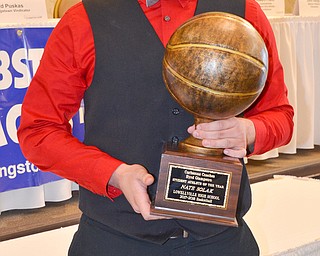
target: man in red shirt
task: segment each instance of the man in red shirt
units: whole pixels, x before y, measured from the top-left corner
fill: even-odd
[[[150,215],[150,199],[154,194],[153,187],[159,163],[163,141],[183,139],[186,135],[185,125],[189,123],[188,133],[202,140],[204,147],[223,148],[226,155],[238,158],[254,154],[260,154],[290,142],[293,129],[293,110],[288,102],[282,67],[279,61],[274,37],[269,23],[259,6],[254,0],[217,1],[191,0],[128,1],[124,0],[111,1],[91,0],[76,5],[67,12],[54,30],[48,42],[40,65],[30,85],[23,103],[21,121],[18,133],[21,148],[27,159],[44,171],[50,171],[80,184],[80,208],[84,213],[70,250],[70,255],[166,255],[172,253],[186,255],[258,255],[258,249],[251,232],[241,218],[250,206],[250,191],[246,174],[241,187],[241,199],[239,205],[239,228],[232,228],[172,219],[164,219]],[[256,28],[266,43],[269,54],[269,71],[265,88],[257,101],[239,117],[192,126],[191,117],[176,105],[165,90],[161,77],[161,57],[165,46],[173,32],[185,21],[195,15],[206,11],[227,11],[242,16]],[[83,98],[85,102],[85,139],[83,143],[72,136],[69,121],[77,111]],[[169,115],[170,108],[178,110]]]

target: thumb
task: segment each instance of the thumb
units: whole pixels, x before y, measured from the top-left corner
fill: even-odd
[[[193,126],[188,127],[187,132],[188,130],[188,133],[192,134],[195,129],[195,125],[191,125]]]
[[[151,174],[147,173],[143,175],[142,178],[142,182],[147,186],[151,185],[154,181],[154,178]]]

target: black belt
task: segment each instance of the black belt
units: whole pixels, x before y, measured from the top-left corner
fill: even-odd
[[[178,229],[175,233],[170,236],[170,239],[184,238],[188,238],[189,234],[188,232],[183,229]]]

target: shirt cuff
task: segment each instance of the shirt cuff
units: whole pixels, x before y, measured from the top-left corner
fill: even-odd
[[[97,194],[103,196],[110,198],[110,199],[114,198],[118,196],[122,193],[121,190],[108,184],[110,179],[114,172],[123,162],[106,154],[106,155],[98,160],[95,161],[95,166],[92,167],[95,171],[91,173],[91,179],[92,183],[88,185],[88,189]]]
[[[123,192],[119,189],[111,185],[107,185],[107,197],[111,199],[113,199],[121,195],[122,193]]]
[[[256,155],[259,154],[264,153],[264,150],[266,146],[265,144],[266,142],[266,138],[268,135],[267,130],[265,126],[264,122],[258,119],[253,118],[249,118],[253,123],[256,131],[255,140],[254,144],[251,145],[250,144],[248,150],[249,148],[248,156]]]

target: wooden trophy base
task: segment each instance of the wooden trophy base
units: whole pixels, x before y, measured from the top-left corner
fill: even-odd
[[[151,207],[151,214],[155,215],[217,224],[237,227],[236,213],[242,170],[242,165],[238,159],[227,157],[222,155],[216,156],[199,155],[191,153],[181,152],[179,150],[167,148],[162,155],[159,174],[156,196]]]

